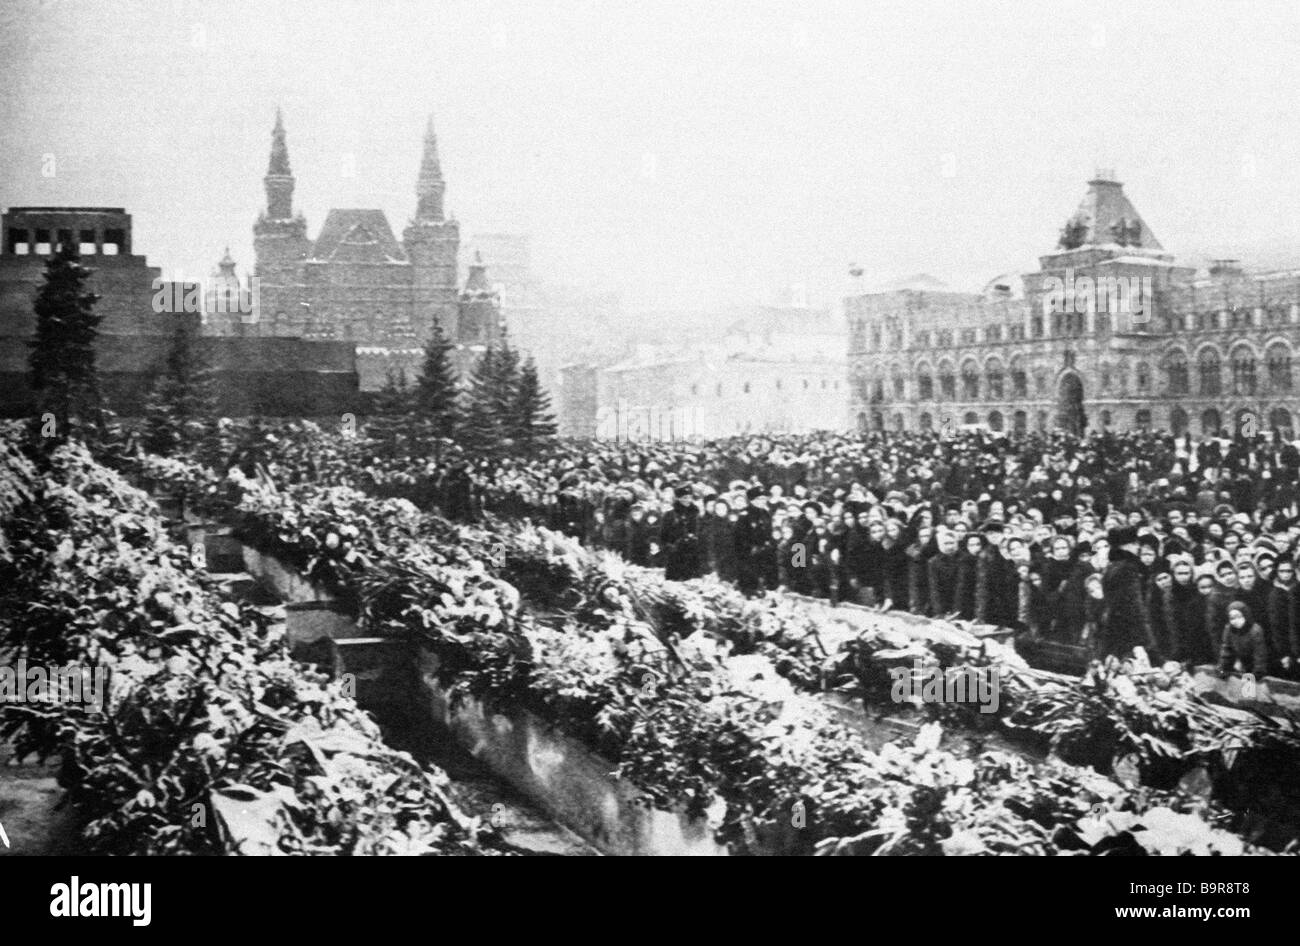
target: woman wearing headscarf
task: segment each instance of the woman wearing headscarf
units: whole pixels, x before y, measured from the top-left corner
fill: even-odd
[[[1224,627],[1220,658],[1220,671],[1226,674],[1235,671],[1252,674],[1259,680],[1268,673],[1267,647],[1263,629],[1255,622],[1249,605],[1239,601],[1233,601],[1227,608],[1228,619]]]
[[[1084,540],[1077,543],[1071,551],[1071,560],[1067,577],[1060,587],[1057,602],[1058,613],[1054,636],[1060,641],[1071,644],[1082,643],[1084,629],[1087,619],[1087,604],[1088,598],[1085,586],[1086,579],[1095,572],[1092,562],[1093,549],[1090,541]]]
[[[1216,656],[1212,636],[1207,632],[1206,617],[1208,598],[1198,590],[1195,570],[1189,556],[1179,556],[1172,561],[1171,568],[1173,583],[1168,595],[1170,615],[1169,624],[1169,638],[1164,654],[1169,658],[1183,663],[1196,665],[1211,662]],[[1212,575],[1209,580],[1212,587]]]

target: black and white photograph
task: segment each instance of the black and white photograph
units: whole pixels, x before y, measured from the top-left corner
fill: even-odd
[[[102,857],[423,856],[878,856],[1054,858],[1031,875],[1048,890],[1059,857],[1274,857],[1300,853],[1300,152],[1300,9],[1288,2],[673,2],[669,0],[5,0],[0,28],[0,867],[118,863]],[[1220,866],[1132,869],[1088,909],[1107,918],[1252,919],[1252,885]],[[150,926],[150,885],[120,885],[89,867],[65,870],[31,913]],[[993,885],[997,872],[970,866],[954,875]]]

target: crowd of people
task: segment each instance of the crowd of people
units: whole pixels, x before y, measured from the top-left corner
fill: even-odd
[[[469,522],[488,512],[545,525],[681,580],[713,574],[750,594],[772,589],[1011,628],[1021,635],[1082,647],[1093,656],[1126,656],[1139,646],[1152,662],[1217,663],[1222,670],[1300,678],[1300,593],[1296,573],[1300,544],[1300,450],[1280,436],[1190,438],[1152,432],[1005,435],[977,432],[752,436],[702,442],[554,442],[528,456],[473,456],[450,444],[438,451],[360,449],[339,438],[248,437],[233,459],[248,469],[287,455],[287,467],[316,482],[367,481],[367,486]]]
[[[453,462],[439,475],[438,497],[450,516],[471,520],[484,509],[541,523],[682,580],[713,573],[750,593],[771,589],[1007,627],[1036,638],[1083,646],[1094,656],[1127,656],[1140,646],[1150,659],[1219,664],[1222,670],[1296,677],[1300,668],[1300,589],[1295,578],[1300,531],[1297,485],[1300,451],[1280,437],[1190,439],[1152,433],[1005,436],[978,432],[944,436],[916,433],[750,437],[696,444],[623,443],[557,444],[540,457]]]

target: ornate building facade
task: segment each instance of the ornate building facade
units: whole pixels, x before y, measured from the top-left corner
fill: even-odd
[[[906,289],[857,295],[844,300],[849,327],[850,424],[864,430],[928,429],[979,423],[995,430],[1141,428],[1200,433],[1279,429],[1294,436],[1300,402],[1292,361],[1300,336],[1300,271],[1246,273],[1235,260],[1218,260],[1205,271],[1175,263],[1137,212],[1112,173],[1098,172],[1079,208],[1066,222],[1055,250],[1039,258],[1039,272],[994,280],[981,294]]]
[[[209,319],[204,331],[214,334],[247,334],[354,342],[363,391],[381,388],[389,375],[403,371],[410,381],[419,374],[423,347],[437,321],[455,345],[462,375],[500,326],[500,305],[479,258],[470,267],[464,291],[458,291],[459,223],[444,212],[445,184],[432,122],[428,124],[416,187],[416,210],[398,242],[382,209],[330,209],[316,239],[308,238],[306,218],[293,207],[295,180],[291,170],[283,120],[277,110],[268,171],[264,179],[266,206],[254,225],[258,306],[253,318]],[[220,263],[225,278],[233,273],[233,260]]]

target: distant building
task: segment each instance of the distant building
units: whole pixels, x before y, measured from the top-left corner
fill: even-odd
[[[1294,348],[1300,341],[1300,271],[1247,274],[1235,260],[1218,260],[1205,271],[1175,263],[1134,207],[1111,172],[1098,172],[1077,211],[1065,222],[1056,249],[1040,258],[1039,272],[995,279],[980,293],[959,293],[926,286],[859,294],[846,299],[852,423],[864,430],[930,429],[970,422],[995,429],[1167,429],[1176,433],[1274,429],[1294,433],[1299,403],[1292,365]]]
[[[625,358],[604,367],[576,364],[565,367],[561,387],[561,430],[572,435],[594,435],[604,439],[663,440],[722,437],[755,433],[795,433],[842,427],[848,397],[843,336],[827,311],[785,307],[758,307],[722,313],[715,323],[726,326],[721,338],[675,345],[639,345]]]
[[[607,363],[621,353],[624,347],[619,299],[615,293],[561,285],[543,278],[533,270],[530,238],[525,234],[501,233],[471,234],[465,245],[481,256],[489,269],[491,286],[499,293],[501,321],[506,325],[512,343],[534,357],[543,387],[558,397],[562,367],[575,362]]]
[[[282,116],[277,112],[268,171],[264,179],[266,206],[254,226],[255,276],[259,284],[259,309],[252,321],[235,316],[209,321],[204,330],[212,334],[290,337],[355,343],[362,390],[378,390],[390,374],[402,372],[413,382],[420,370],[423,348],[436,321],[457,347],[456,360],[464,375],[495,329],[501,316],[488,310],[497,304],[480,259],[463,293],[458,290],[459,223],[444,214],[445,183],[431,120],[426,132],[422,160],[417,180],[415,214],[398,241],[381,209],[330,209],[316,239],[308,238],[306,219],[293,208],[294,177],[291,170]]]
[[[95,353],[100,386],[108,407],[123,417],[138,415],[154,382],[161,373],[178,327],[199,334],[205,303],[216,306],[216,295],[236,287],[233,262],[228,253],[220,268],[222,276],[208,289],[206,301],[198,284],[166,282],[144,256],[132,253],[132,217],[121,208],[15,207],[3,214],[3,246],[0,250],[0,416],[29,416],[37,402],[28,382],[29,342],[35,337],[36,319],[33,307],[50,255],[69,242],[76,242],[84,264],[93,271],[87,286],[99,296],[95,309],[102,317]],[[247,415],[336,417],[357,410],[359,389],[353,345],[302,338],[197,338],[198,347],[213,370],[219,412],[229,416]],[[197,309],[186,312],[182,306],[192,292]]]

